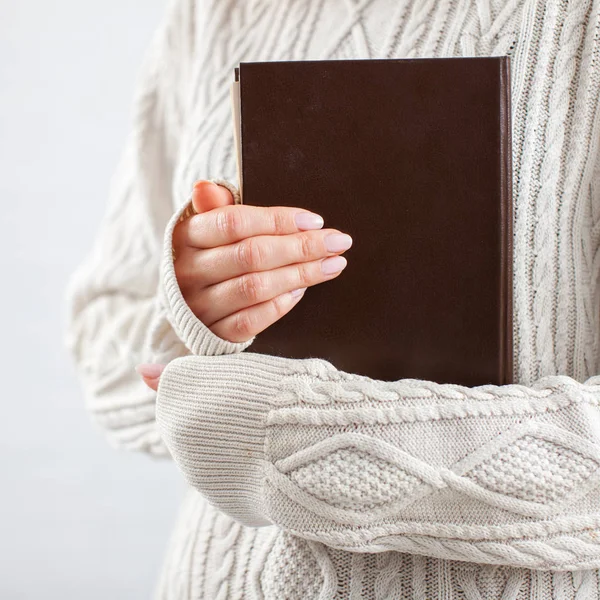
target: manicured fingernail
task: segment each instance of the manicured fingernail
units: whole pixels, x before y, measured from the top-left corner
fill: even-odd
[[[148,363],[140,364],[135,367],[136,370],[141,376],[152,379],[160,376],[160,375],[164,369],[164,365],[160,364]]]
[[[301,288],[293,290],[290,292],[293,297],[297,297],[302,295],[307,288],[305,287],[303,288]]]
[[[298,228],[306,230],[311,229],[319,229],[324,225],[324,220],[321,216],[314,213],[308,212],[302,212],[295,215],[295,222]]]
[[[351,247],[352,243],[352,239],[350,235],[339,233],[335,233],[325,236],[325,243],[327,251],[332,252],[338,252],[346,250]]]
[[[332,274],[340,271],[344,269],[347,264],[347,260],[341,256],[335,256],[324,259],[322,262],[322,272],[325,274]]]

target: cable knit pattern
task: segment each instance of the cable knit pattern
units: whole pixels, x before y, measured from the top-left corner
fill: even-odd
[[[600,377],[581,384],[564,375],[542,378],[532,386],[538,397],[524,416],[510,393],[513,386],[470,388],[438,384],[433,403],[406,407],[404,398],[380,400],[375,408],[368,391],[377,386],[382,393],[403,383],[380,382],[340,371],[321,358],[297,360],[252,353],[217,357],[186,356],[172,361],[163,372],[158,392],[157,421],[165,441],[190,484],[203,493],[214,505],[247,525],[268,522],[301,537],[350,551],[417,550],[439,558],[467,558],[485,563],[558,570],[600,567],[600,547],[595,538],[600,532],[600,439],[596,424],[599,416]],[[320,370],[341,381],[347,377],[362,398],[349,405],[340,400],[332,408],[298,402],[295,406],[277,401],[308,371],[316,381]],[[455,423],[465,441],[448,435],[448,423]],[[330,415],[330,420],[318,419],[321,412]],[[475,399],[484,391],[489,400]],[[236,378],[226,379],[229,368]]]
[[[600,2],[590,0],[169,0],[165,19],[154,38],[140,71],[130,134],[112,184],[107,209],[92,248],[68,283],[65,343],[75,359],[89,413],[115,446],[174,458],[191,485],[172,536],[156,595],[162,599],[319,598],[343,599],[440,598],[539,600],[597,598],[600,594],[599,505],[600,267]],[[341,372],[323,360],[292,361],[242,352],[253,342],[233,343],[215,336],[190,310],[180,293],[170,256],[171,233],[197,178],[211,179],[238,195],[228,86],[238,61],[496,55],[511,54],[513,127],[515,386],[468,388],[415,380],[380,382]],[[157,396],[140,381],[133,366],[144,361],[169,362]]]

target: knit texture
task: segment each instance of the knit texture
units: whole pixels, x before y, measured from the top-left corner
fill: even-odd
[[[600,438],[599,400],[600,266],[600,114],[600,2],[594,0],[323,0],[170,0],[167,14],[148,51],[138,82],[132,129],[112,185],[108,207],[91,250],[69,281],[66,343],[76,362],[89,412],[115,446],[173,458],[191,485],[171,539],[157,591],[157,598],[358,599],[429,598],[541,600],[600,597],[600,554],[598,549]],[[515,385],[468,389],[422,381],[381,382],[342,372],[320,359],[294,360],[243,353],[252,340],[239,345],[217,337],[190,312],[178,288],[171,259],[169,235],[196,179],[210,179],[235,190],[236,168],[228,90],[234,68],[239,61],[497,55],[511,54],[513,130]],[[142,361],[168,362],[157,395],[142,384],[133,367]]]
[[[600,376],[582,385],[565,376],[544,377],[529,388],[517,385],[469,388],[412,380],[381,382],[342,372],[323,359],[298,360],[254,354],[229,356],[177,358],[166,367],[159,383],[157,417],[160,431],[186,479],[214,505],[247,526],[272,523],[294,535],[340,549],[358,552],[396,550],[510,566],[563,570],[600,567],[600,485],[600,449],[596,425],[600,412]]]

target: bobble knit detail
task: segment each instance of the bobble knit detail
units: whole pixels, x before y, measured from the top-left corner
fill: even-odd
[[[495,456],[478,466],[466,475],[484,487],[497,493],[545,505],[551,504],[563,498],[575,488],[584,484],[600,467],[599,463],[567,447],[543,439],[525,436],[515,441],[513,446],[508,448],[500,455]]]
[[[362,511],[368,511],[390,502],[395,498],[408,496],[420,482],[419,479],[401,470],[394,464],[359,450],[341,449],[292,471],[287,474],[300,488],[311,493],[316,497],[336,507]]]
[[[600,597],[600,165],[600,3],[592,0],[170,0],[165,19],[154,38],[140,72],[130,134],[112,185],[106,214],[90,252],[69,282],[66,344],[75,359],[89,413],[115,446],[173,458],[190,484],[168,550],[156,594],[161,599],[357,600],[430,599],[574,600]],[[239,344],[216,337],[188,308],[179,290],[170,253],[172,230],[196,179],[211,179],[237,193],[229,94],[233,69],[240,61],[498,55],[511,54],[513,139],[515,386],[469,388],[417,380],[382,382],[339,371],[325,360],[285,360],[246,352],[253,340]],[[167,362],[157,395],[147,388],[133,370],[137,362]]]

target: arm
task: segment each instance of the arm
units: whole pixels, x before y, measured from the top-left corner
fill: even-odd
[[[97,232],[92,249],[71,276],[65,293],[67,305],[64,341],[73,358],[87,405],[95,421],[107,432],[109,440],[116,446],[161,455],[169,454],[156,430],[155,417],[155,393],[142,382],[134,369],[139,362],[164,361],[194,353],[238,352],[249,344],[234,344],[217,337],[196,318],[186,305],[174,281],[170,249],[170,236],[174,225],[188,202],[173,214],[173,174],[184,117],[186,86],[190,76],[194,38],[192,29],[194,4],[193,0],[171,0],[164,23],[154,37],[140,72],[134,106],[133,126],[112,183],[107,210]],[[186,346],[181,340],[180,333],[186,333]]]
[[[160,379],[157,401],[157,426],[186,479],[220,509],[248,526],[274,524],[296,535],[340,549],[363,552],[394,550],[443,558],[538,569],[569,570],[600,568],[600,376],[581,384],[566,376],[545,377],[530,387],[517,385],[470,388],[418,380],[378,381],[338,370],[322,359],[295,359],[245,353],[232,356],[179,358],[167,365]]]

